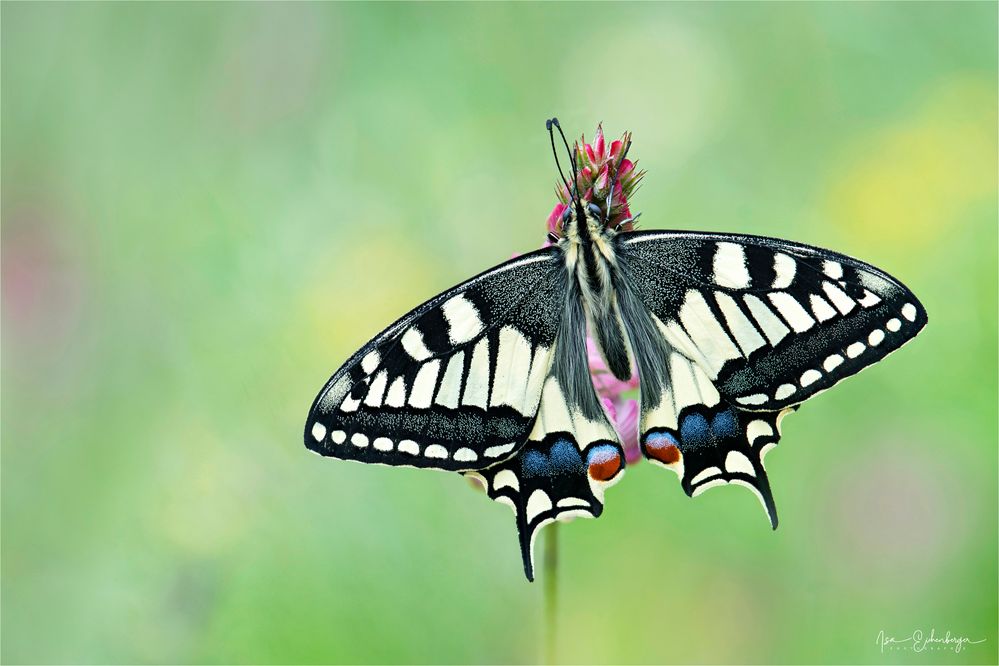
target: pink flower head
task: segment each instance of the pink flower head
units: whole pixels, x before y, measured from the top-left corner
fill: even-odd
[[[622,381],[616,378],[607,367],[592,337],[588,336],[586,341],[588,357],[588,364],[594,385],[600,395],[616,400],[621,394],[638,388],[638,380],[637,373],[633,372],[632,378],[626,381]]]
[[[631,217],[629,201],[645,172],[636,169],[636,162],[625,158],[626,149],[631,143],[631,132],[625,132],[620,139],[607,144],[601,125],[598,126],[593,143],[587,143],[584,135],[575,148],[578,173],[576,186],[584,206],[595,204],[600,207],[604,218],[609,218],[608,227],[617,226]],[[549,231],[558,236],[562,236],[561,217],[570,200],[570,193],[562,182],[555,188],[559,202],[552,211],[548,220]],[[616,179],[609,217],[606,210],[608,195]],[[633,228],[629,221],[622,229],[629,231]]]
[[[561,218],[565,210],[568,208],[568,204],[560,202],[554,208],[548,218],[547,223],[548,232],[559,234],[562,222]]]

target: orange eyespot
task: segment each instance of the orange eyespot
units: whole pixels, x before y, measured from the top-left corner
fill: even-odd
[[[644,446],[647,457],[654,459],[668,465],[674,464],[680,461],[681,453],[678,447],[676,439],[668,433],[660,432],[647,435]]]
[[[618,474],[623,467],[623,460],[617,448],[611,445],[602,444],[592,448],[587,455],[589,476],[596,481],[605,482],[610,480]]]

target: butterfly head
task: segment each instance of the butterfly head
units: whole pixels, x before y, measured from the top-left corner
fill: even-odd
[[[596,204],[584,201],[579,201],[574,199],[562,212],[560,220],[563,233],[567,238],[574,238],[583,232],[583,226],[588,232],[587,236],[594,238],[600,235],[605,235],[611,231],[604,210]]]

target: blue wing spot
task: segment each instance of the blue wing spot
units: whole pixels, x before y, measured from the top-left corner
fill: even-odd
[[[560,439],[554,443],[551,447],[549,455],[550,464],[554,472],[564,473],[577,472],[581,470],[582,466],[582,459],[577,446],[570,441],[565,439]]]
[[[667,446],[677,446],[680,444],[673,435],[667,432],[653,432],[646,435],[645,442],[646,446],[650,446],[655,448],[659,448]]]
[[[685,448],[699,448],[709,446],[711,442],[711,435],[708,423],[705,417],[700,414],[694,413],[686,416],[681,424],[680,433],[682,442]]]
[[[738,436],[738,422],[734,410],[729,409],[714,416],[711,426],[712,433],[717,438],[730,438]]]
[[[594,446],[588,453],[587,460],[588,464],[603,464],[619,457],[617,448],[608,444],[602,444]]]
[[[530,449],[524,452],[522,460],[522,472],[524,477],[533,477],[550,475],[551,471],[551,465],[547,456],[535,449]]]

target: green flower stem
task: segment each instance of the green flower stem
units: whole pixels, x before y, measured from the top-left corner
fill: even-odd
[[[544,559],[544,587],[546,628],[545,641],[545,656],[544,663],[555,664],[558,632],[558,544],[559,522],[555,521],[546,531]]]

